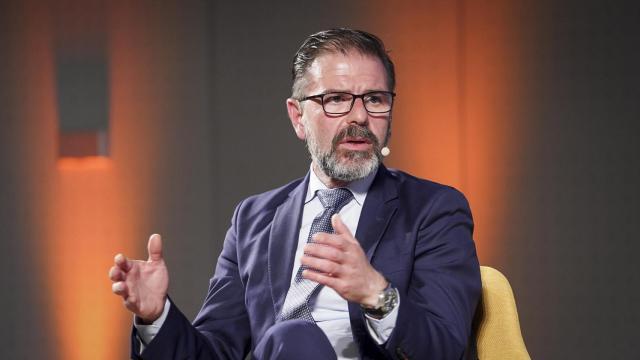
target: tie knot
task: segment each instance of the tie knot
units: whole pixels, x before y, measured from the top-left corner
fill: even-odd
[[[317,195],[325,209],[333,208],[336,213],[353,198],[351,191],[345,188],[339,188],[335,189],[326,189],[317,191]]]

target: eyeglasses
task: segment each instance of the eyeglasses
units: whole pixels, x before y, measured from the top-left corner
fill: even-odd
[[[335,116],[348,114],[352,109],[356,99],[360,98],[367,112],[375,114],[387,113],[391,111],[394,98],[396,94],[388,91],[374,91],[358,95],[345,92],[332,92],[304,97],[299,101],[315,100],[320,102],[326,115],[331,115]]]

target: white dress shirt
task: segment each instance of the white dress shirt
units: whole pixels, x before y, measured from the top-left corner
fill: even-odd
[[[313,301],[312,306],[312,315],[318,326],[323,330],[336,352],[338,359],[357,359],[358,351],[352,335],[347,301],[342,298],[331,288],[324,286]],[[293,282],[303,254],[313,219],[321,213],[324,209],[316,194],[316,190],[327,189],[311,168],[309,183],[305,200],[299,237],[292,273],[291,283]],[[375,176],[375,172],[366,177],[352,182],[347,187],[355,197],[341,209],[339,214],[343,222],[349,229],[351,233],[355,235],[362,208],[370,186]],[[379,344],[383,344],[389,337],[395,326],[400,298],[398,304],[388,315],[381,319],[375,319],[366,315],[367,329],[374,340]],[[142,343],[142,348],[151,341],[159,331],[166,318],[170,304],[167,299],[162,316],[150,325],[141,325],[137,319],[133,319]]]
[[[338,359],[357,359],[358,351],[352,335],[347,301],[340,297],[336,291],[324,285],[313,302],[312,315],[317,324],[323,331],[336,351]],[[294,280],[304,251],[304,246],[307,242],[312,222],[324,209],[319,199],[316,195],[317,190],[328,189],[311,168],[309,183],[306,195],[298,241],[298,245],[294,261],[291,284]],[[375,176],[375,172],[366,177],[352,182],[345,187],[352,192],[354,198],[341,209],[339,213],[340,218],[354,236],[356,231],[366,196]],[[367,316],[367,327],[372,338],[379,344],[385,343],[394,328],[397,317],[397,306],[392,312],[380,320]]]

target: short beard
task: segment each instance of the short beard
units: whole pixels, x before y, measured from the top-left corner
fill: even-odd
[[[368,128],[356,125],[350,125],[336,135],[332,141],[330,150],[326,151],[322,151],[319,147],[315,134],[308,132],[306,144],[312,159],[317,166],[319,166],[323,173],[332,179],[345,182],[349,182],[363,178],[376,171],[382,161],[382,155],[380,151],[380,144],[377,138]],[[368,139],[372,145],[372,151],[362,151],[346,150],[342,154],[338,154],[337,145],[346,137],[355,137]],[[386,142],[390,133],[389,127],[384,142]],[[306,129],[311,129],[307,125]]]

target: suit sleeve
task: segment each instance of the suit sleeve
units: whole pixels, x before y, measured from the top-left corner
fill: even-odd
[[[176,306],[172,303],[165,322],[156,336],[145,348],[141,355],[135,329],[132,334],[132,359],[242,359],[250,350],[250,327],[248,317],[244,303],[244,289],[239,275],[237,257],[237,217],[242,203],[236,209],[231,226],[227,233],[224,243],[222,252],[219,258],[214,276],[210,281],[207,297],[193,324],[184,316]]]
[[[462,194],[451,188],[443,188],[424,209],[421,219],[415,228],[416,241],[412,273],[407,284],[398,287],[401,298],[396,326],[387,342],[384,346],[388,354],[397,359],[418,359],[422,358],[445,359],[461,359],[464,353],[469,339],[472,320],[481,290],[479,267],[474,243],[472,239],[473,223],[468,203]]]

